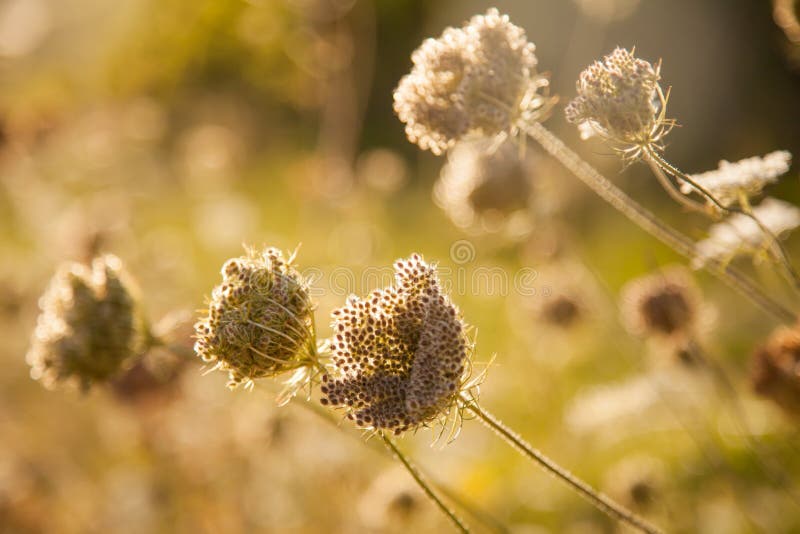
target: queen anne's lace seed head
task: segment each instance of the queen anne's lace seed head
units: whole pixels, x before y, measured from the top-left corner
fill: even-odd
[[[757,255],[769,246],[770,239],[754,220],[742,214],[734,214],[723,221],[712,226],[709,230],[709,236],[696,244],[696,256],[692,263],[696,267],[700,267],[710,260],[728,261],[738,255],[745,254]],[[768,197],[763,202],[753,209],[752,213],[769,232],[779,238],[783,237],[800,225],[800,209],[789,203]]]
[[[787,151],[776,151],[761,157],[752,157],[733,163],[724,160],[719,163],[718,169],[699,174],[692,175],[692,179],[714,196],[717,201],[725,206],[730,206],[740,201],[742,197],[746,199],[760,194],[766,185],[776,182],[779,177],[788,172],[791,161],[791,154]],[[688,194],[694,191],[694,187],[690,183],[685,183],[680,186],[683,193]]]
[[[118,257],[105,255],[93,260],[91,266],[75,263],[66,264],[57,272],[40,301],[41,311],[26,360],[31,367],[31,376],[51,388],[62,382],[73,382],[85,390],[94,383],[106,381],[144,350],[148,335],[129,280]]]
[[[401,80],[394,94],[394,108],[401,121],[406,124],[406,132],[409,140],[438,155],[466,136],[475,135],[488,137],[514,130],[520,122],[537,120],[548,108],[551,100],[538,93],[547,86],[547,81],[536,73],[537,62],[534,45],[527,41],[524,31],[495,9],[489,9],[485,15],[474,16],[463,28],[447,28],[438,39],[428,38],[412,55],[413,66],[410,73]]]
[[[621,308],[624,325],[634,334],[644,336],[671,337],[690,336],[696,331],[701,315],[701,300],[699,291],[689,273],[681,267],[674,267],[635,279],[628,283],[621,292]]]
[[[324,376],[322,403],[346,408],[349,417],[362,427],[386,430],[399,434],[409,429],[430,423],[447,414],[454,404],[461,389],[471,349],[459,311],[442,292],[435,267],[429,265],[417,254],[395,263],[395,285],[374,291],[363,299],[351,295],[345,306],[333,312],[333,370],[329,376]]]
[[[443,168],[439,179],[434,187],[434,196],[437,203],[456,225],[464,229],[473,229],[491,227],[493,221],[506,218],[514,213],[526,209],[531,192],[530,167],[527,161],[521,160],[514,144],[507,141],[494,151],[487,150],[481,144],[466,142],[457,144],[449,154],[448,162]]]
[[[612,53],[590,66],[582,72],[577,83],[578,96],[569,103],[565,110],[568,121],[582,126],[582,132],[586,137],[587,129],[607,140],[630,157],[636,157],[647,147],[658,148],[658,143],[671,128],[672,122],[664,117],[666,102],[658,82],[660,78],[660,67],[634,57],[632,52],[617,47]]]
[[[751,381],[756,392],[771,399],[789,413],[796,416],[800,415],[800,330],[795,326],[791,328],[781,327],[772,334],[764,345],[755,351],[751,368]]]
[[[229,387],[235,387],[242,383],[250,384],[253,379],[271,376],[310,365],[315,343],[312,332],[312,318],[313,308],[306,282],[279,250],[269,247],[260,255],[251,250],[248,256],[227,260],[222,269],[223,282],[213,289],[207,312],[195,325],[196,336],[195,351],[204,361],[216,364],[216,368],[229,372]]]

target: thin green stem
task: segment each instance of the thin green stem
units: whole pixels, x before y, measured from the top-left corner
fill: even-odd
[[[611,517],[641,532],[649,534],[660,534],[662,531],[602,493],[596,490],[533,447],[520,436],[494,416],[482,408],[472,399],[462,394],[460,401],[463,407],[475,415],[484,424],[510,445],[565,483],[594,506]]]
[[[653,214],[630,197],[568,147],[556,136],[539,123],[531,123],[525,127],[525,132],[585,184],[603,199],[637,225],[681,255],[691,260],[696,258],[695,243],[690,239],[661,221]],[[790,324],[797,320],[796,314],[766,294],[751,281],[744,273],[725,263],[716,259],[710,259],[702,266],[722,281],[780,320]]]
[[[647,147],[643,152],[647,162],[653,162],[666,172],[690,185],[718,210],[723,213],[730,214],[734,213],[743,215],[754,221],[768,239],[770,252],[777,263],[783,268],[786,279],[795,289],[800,290],[800,277],[792,265],[787,252],[780,241],[752,212],[745,208],[738,208],[725,206],[716,199],[711,192],[698,183],[689,175],[685,173],[669,162],[664,157],[651,147]]]
[[[469,533],[470,531],[456,515],[436,494],[424,479],[418,470],[403,453],[399,449],[391,438],[387,436],[382,432],[377,433],[387,446],[403,465],[408,472],[424,492],[448,518],[456,529],[463,533]]]

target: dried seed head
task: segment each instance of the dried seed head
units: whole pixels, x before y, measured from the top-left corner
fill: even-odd
[[[654,274],[641,277],[630,282],[622,289],[621,304],[623,320],[627,328],[636,335],[669,337],[682,336],[689,336],[694,333],[700,314],[700,294],[689,273],[684,268],[674,267]]]
[[[692,179],[713,195],[718,202],[725,206],[730,206],[744,199],[759,195],[766,185],[776,182],[779,177],[788,172],[791,161],[791,154],[787,151],[776,151],[761,157],[752,157],[733,163],[724,160],[719,163],[718,169],[699,174],[692,175]],[[689,194],[694,191],[694,186],[684,182],[681,186],[681,191],[685,194]]]
[[[227,260],[222,269],[223,282],[213,289],[207,312],[195,325],[196,338],[195,351],[204,361],[215,363],[215,368],[229,372],[229,387],[234,388],[242,383],[250,384],[253,379],[273,376],[313,364],[315,343],[312,332],[312,319],[313,307],[309,296],[307,283],[292,265],[292,258],[285,260],[280,250],[268,248],[261,255],[249,250],[248,256]]]
[[[710,260],[728,261],[741,254],[758,255],[769,248],[770,238],[755,221],[743,214],[734,214],[723,221],[710,227],[708,237],[697,243],[693,266],[700,267]],[[767,198],[752,210],[752,214],[770,233],[779,238],[786,237],[789,233],[800,225],[800,209],[787,202],[771,198]]]
[[[416,255],[395,263],[395,285],[374,291],[365,300],[351,295],[345,306],[334,311],[332,347],[334,369],[330,376],[325,376],[322,403],[346,408],[351,419],[364,428],[384,429],[399,434],[409,429],[430,423],[449,413],[461,389],[471,349],[459,311],[442,292],[435,268]]]
[[[538,93],[547,86],[547,81],[536,73],[537,62],[534,45],[526,40],[525,31],[510,22],[508,16],[502,15],[495,9],[489,9],[485,15],[477,15],[461,28],[447,28],[438,39],[427,39],[412,55],[412,71],[401,80],[394,94],[394,108],[401,121],[406,124],[406,132],[409,140],[438,155],[450,148],[454,143],[469,135],[488,137],[514,130],[520,122],[538,120],[547,110],[550,100]]]
[[[104,255],[93,260],[91,267],[75,263],[66,264],[57,272],[40,301],[41,311],[26,360],[31,367],[31,376],[51,388],[62,382],[75,382],[84,390],[94,383],[106,381],[122,369],[125,364],[143,352],[148,335],[129,281],[118,258],[111,255]]]
[[[783,327],[776,330],[762,347],[758,348],[754,354],[751,367],[751,381],[756,392],[772,400],[788,413],[795,415],[800,415],[800,331],[797,326],[791,328]]]
[[[487,150],[481,143],[461,142],[450,152],[447,163],[443,168],[439,179],[434,187],[434,196],[437,203],[457,226],[472,230],[492,227],[494,221],[503,220],[515,213],[526,209],[531,192],[530,173],[530,166],[528,161],[521,160],[514,144],[507,141],[494,151]]]
[[[664,117],[666,101],[658,82],[660,78],[660,66],[634,57],[633,52],[617,47],[612,53],[590,66],[582,72],[577,83],[578,96],[569,103],[565,110],[566,116],[570,122],[581,125],[584,138],[590,132],[600,136],[630,157],[638,157],[646,147],[658,148],[658,142],[671,130],[672,122]]]

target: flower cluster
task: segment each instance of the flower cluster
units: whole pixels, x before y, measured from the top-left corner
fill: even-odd
[[[699,291],[689,273],[681,267],[674,267],[633,280],[624,287],[621,293],[621,308],[623,321],[627,328],[635,335],[664,337],[689,336],[696,330],[700,317],[700,306],[701,300]]]
[[[602,137],[630,157],[637,157],[646,148],[658,148],[658,142],[671,130],[672,122],[664,117],[666,100],[659,85],[660,66],[634,57],[633,53],[622,48],[617,48],[611,53],[581,72],[577,85],[578,96],[569,103],[565,110],[566,116],[570,122],[580,125],[585,138],[589,131]]]
[[[781,327],[772,334],[765,344],[755,352],[752,364],[751,381],[756,392],[771,399],[789,413],[800,416],[800,331],[796,326],[792,328]]]
[[[51,388],[62,382],[75,382],[84,390],[94,383],[106,381],[144,350],[148,336],[128,279],[118,258],[110,254],[93,259],[91,266],[75,263],[66,264],[57,272],[40,301],[41,311],[26,360],[31,367],[31,376]]]
[[[463,28],[447,28],[438,39],[427,39],[412,55],[413,69],[400,82],[394,94],[394,108],[401,121],[406,124],[406,132],[409,140],[439,155],[468,135],[487,137],[514,130],[520,122],[536,120],[546,111],[551,100],[539,93],[547,85],[547,81],[536,73],[537,62],[534,45],[527,41],[524,30],[510,22],[508,17],[500,14],[496,9],[489,9],[485,15],[474,16]]]
[[[226,262],[222,269],[223,282],[213,289],[207,312],[195,325],[196,336],[195,351],[204,361],[215,363],[215,368],[229,372],[229,387],[235,387],[242,383],[249,384],[256,378],[272,376],[312,364],[311,356],[316,353],[312,330],[312,317],[313,307],[309,297],[307,283],[292,266],[292,258],[286,260],[278,249],[268,248],[260,255],[251,251],[248,256],[232,259]]]
[[[399,434],[409,429],[430,423],[445,415],[456,402],[462,385],[471,350],[471,345],[458,310],[442,292],[435,267],[428,264],[417,254],[395,263],[395,285],[374,291],[364,299],[351,295],[345,306],[333,311],[333,371],[322,379],[323,404],[346,407],[350,419],[363,428],[383,429]]]
[[[733,163],[724,160],[719,163],[718,169],[690,176],[697,184],[705,189],[722,205],[728,207],[744,199],[758,195],[766,185],[776,182],[779,177],[788,172],[791,161],[791,154],[787,151],[774,151],[762,157],[752,157]],[[680,190],[686,195],[696,190],[690,183],[683,183]]]
[[[708,237],[697,244],[696,255],[693,264],[698,267],[711,260],[728,261],[740,254],[749,254],[756,255],[766,250],[770,243],[770,236],[751,218],[743,214],[734,214],[723,221],[714,225],[710,228]],[[752,214],[771,234],[779,238],[783,237],[800,225],[800,209],[787,202],[767,197],[763,202],[753,209]]]
[[[528,160],[522,160],[514,144],[506,140],[496,151],[487,150],[479,143],[462,142],[456,145],[449,155],[448,162],[443,168],[439,179],[434,187],[434,197],[437,203],[457,226],[465,229],[492,228],[496,221],[502,221],[512,214],[526,209],[531,192],[530,167]]]

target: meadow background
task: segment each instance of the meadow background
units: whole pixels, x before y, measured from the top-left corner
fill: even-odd
[[[222,373],[203,374],[198,361],[188,363],[165,385],[135,379],[88,393],[46,390],[31,379],[24,359],[38,311],[36,302],[58,264],[106,251],[122,257],[154,322],[201,309],[226,259],[242,254],[242,243],[298,251],[299,267],[314,268],[319,335],[327,336],[329,312],[343,302],[340,273],[352,273],[347,289],[363,294],[375,285],[359,273],[416,251],[468,281],[482,271],[534,274],[527,292],[454,282],[453,298],[477,332],[477,361],[495,359],[482,390],[481,402],[559,462],[672,532],[800,532],[800,506],[770,477],[709,378],[659,346],[630,337],[620,324],[617,297],[624,282],[680,259],[622,218],[532,145],[535,201],[528,220],[515,235],[461,231],[433,202],[431,190],[444,161],[409,144],[392,110],[392,90],[410,67],[410,54],[421,41],[494,5],[526,30],[560,103],[547,124],[627,191],[693,237],[702,237],[703,220],[674,206],[641,163],[622,171],[620,161],[598,142],[582,142],[561,113],[581,69],[617,46],[636,47],[637,56],[662,61],[663,84],[673,87],[668,109],[681,125],[668,136],[668,156],[687,172],[713,169],[721,158],[735,160],[784,148],[800,156],[800,53],[773,21],[771,2],[735,0],[524,0],[499,2],[398,0],[1,0],[0,5],[0,487],[0,532],[443,532],[450,527],[376,444],[369,445],[347,421],[338,428],[296,402],[280,409],[272,402],[280,384],[261,381],[254,391],[227,391]],[[430,475],[516,533],[615,533],[612,523],[472,421],[466,421],[457,441],[431,447],[432,431],[406,436],[401,443]],[[729,371],[769,471],[791,480],[800,475],[796,420],[750,391],[749,356],[777,322],[704,273],[696,273],[713,317],[704,332],[703,345]],[[553,327],[536,315],[537,300],[559,290],[576,293],[584,305],[580,321],[568,328]],[[797,166],[768,194],[799,203]],[[759,280],[791,303],[793,298],[767,268],[754,268]],[[464,515],[480,531],[491,531],[492,522]],[[797,237],[786,242],[793,259],[800,259]],[[177,334],[190,347],[191,327]]]

